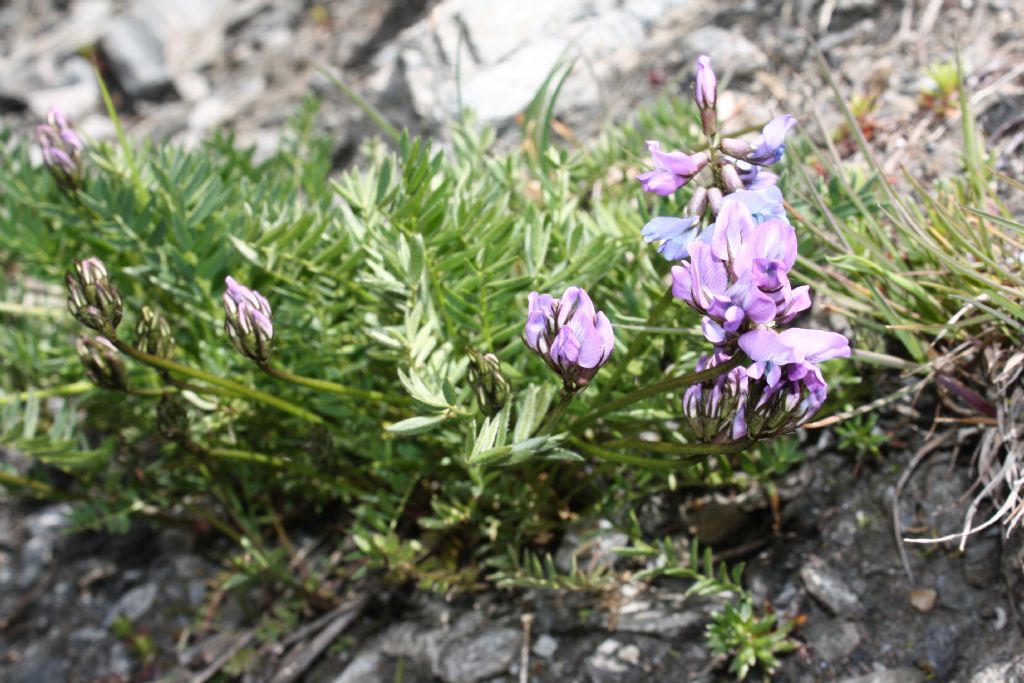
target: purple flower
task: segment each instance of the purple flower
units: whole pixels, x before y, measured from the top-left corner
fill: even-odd
[[[712,69],[710,59],[707,55],[702,55],[697,58],[696,79],[694,87],[694,93],[696,102],[699,108],[703,110],[708,110],[716,108],[717,79]]]
[[[710,235],[711,225],[701,231],[700,220],[699,216],[687,216],[682,218],[670,217],[657,217],[648,222],[641,231],[645,242],[661,241],[662,243],[658,250],[668,261],[678,261],[686,256],[688,246],[694,239],[701,239]]]
[[[272,311],[269,302],[259,293],[240,284],[229,275],[225,281],[228,286],[222,297],[225,314],[225,331],[232,343],[239,352],[261,365],[268,363],[273,349],[274,328],[272,322]]]
[[[796,124],[796,119],[789,115],[782,115],[775,118],[765,126],[760,137],[754,144],[754,150],[745,156],[744,160],[757,165],[772,165],[780,160],[785,150],[785,138],[788,133]]]
[[[737,160],[735,164],[738,174],[746,189],[753,191],[763,190],[775,186],[778,180],[778,176],[758,166],[742,160]]]
[[[523,340],[529,348],[542,357],[549,367],[562,377],[566,392],[576,392],[588,385],[600,368],[607,362],[614,347],[614,333],[610,322],[603,312],[596,312],[592,301],[583,289],[575,286],[566,289],[559,300],[548,295],[530,292],[527,322],[523,334]]]
[[[746,189],[729,194],[729,198],[742,202],[750,212],[755,223],[762,223],[770,219],[777,219],[788,222],[788,217],[785,210],[783,196],[778,187],[772,184],[757,190]]]
[[[739,337],[739,346],[754,362],[748,370],[748,376],[755,379],[765,377],[769,387],[774,388],[781,379],[783,366],[796,365],[793,371],[801,380],[811,367],[830,359],[850,356],[849,342],[845,336],[834,332],[809,329],[791,328],[779,333],[773,330],[760,328],[749,331]]]
[[[84,145],[81,139],[71,126],[63,112],[56,107],[52,107],[47,114],[47,123],[36,127],[36,139],[41,149],[44,162],[60,186],[71,189],[79,187],[82,180],[82,155],[84,151]]]
[[[655,170],[643,173],[637,176],[645,191],[654,193],[664,196],[670,195],[684,185],[708,163],[708,155],[702,152],[690,155],[678,151],[674,152],[663,152],[660,147],[660,143],[656,141],[648,141],[647,145],[651,153],[654,164]]]

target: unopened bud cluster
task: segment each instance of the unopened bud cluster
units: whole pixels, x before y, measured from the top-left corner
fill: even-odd
[[[78,355],[84,367],[87,376],[97,387],[122,391],[127,388],[126,370],[119,352],[107,337],[94,337],[83,335],[77,338],[75,346]]]
[[[487,416],[494,416],[504,407],[511,397],[511,388],[508,381],[502,373],[499,359],[492,353],[481,354],[473,349],[468,349],[467,353],[469,361],[468,371],[469,381],[472,386],[481,410]]]
[[[144,305],[140,308],[140,315],[135,328],[136,339],[135,344],[138,349],[144,353],[168,359],[172,357],[175,344],[169,323],[163,315]]]
[[[123,312],[122,300],[118,291],[110,284],[106,268],[102,261],[94,256],[83,260],[74,260],[73,269],[66,274],[65,281],[68,294],[68,307],[73,316],[87,327],[109,335],[116,329],[121,320]]]

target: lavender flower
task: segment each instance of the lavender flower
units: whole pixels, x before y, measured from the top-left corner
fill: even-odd
[[[239,352],[262,366],[268,364],[273,348],[274,329],[272,322],[272,312],[269,302],[259,293],[240,284],[229,275],[226,279],[227,288],[222,298],[225,312],[225,330],[232,343]]]
[[[796,124],[796,119],[789,115],[782,115],[775,118],[765,126],[760,137],[754,144],[754,151],[746,156],[745,160],[753,164],[762,165],[772,165],[781,159],[785,149],[785,138],[788,133]]]
[[[68,307],[73,316],[84,325],[108,335],[112,335],[122,318],[123,306],[120,294],[109,282],[107,271],[102,261],[94,256],[81,260],[73,260],[73,270],[66,273],[65,282],[68,293]]]
[[[566,393],[575,393],[588,385],[601,367],[607,362],[614,347],[615,340],[611,324],[603,312],[596,312],[592,301],[582,288],[570,286],[558,300],[549,295],[530,292],[528,317],[523,336],[525,344],[543,359],[562,378]]]
[[[688,246],[694,239],[701,239],[710,235],[711,225],[702,230],[699,216],[687,216],[682,218],[670,217],[657,217],[648,222],[641,231],[645,242],[661,241],[662,243],[658,250],[668,261],[676,261],[686,256]]]
[[[84,151],[84,143],[71,126],[66,117],[60,109],[52,106],[47,115],[47,123],[36,127],[36,138],[42,152],[44,162],[60,186],[69,189],[79,188],[83,179],[82,158]]]
[[[651,153],[654,164],[655,170],[643,173],[637,176],[645,191],[665,196],[672,194],[684,185],[704,167],[709,161],[708,155],[703,152],[690,155],[678,151],[672,152],[663,152],[658,141],[648,141],[647,146]]]
[[[772,218],[758,224],[742,199],[754,200],[748,197],[737,199],[731,194],[724,202],[713,227],[710,242],[702,241],[691,242],[688,246],[690,260],[672,268],[674,294],[705,316],[702,326],[706,338],[714,344],[724,344],[752,326],[787,322],[811,305],[807,287],[792,288],[787,275],[796,260],[797,244],[794,228],[784,220]]]

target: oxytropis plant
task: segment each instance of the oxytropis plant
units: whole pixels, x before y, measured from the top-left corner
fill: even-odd
[[[812,305],[808,286],[792,286],[789,275],[798,254],[795,228],[789,223],[777,176],[767,169],[782,159],[787,134],[797,122],[791,115],[781,115],[765,125],[759,138],[751,141],[719,136],[716,78],[707,55],[698,58],[694,91],[706,146],[690,152],[664,151],[659,141],[647,141],[655,169],[636,176],[645,191],[665,196],[695,185],[682,216],[655,217],[641,230],[646,242],[660,242],[659,251],[668,261],[679,262],[672,267],[672,295],[703,315],[701,330],[713,349],[699,360],[692,384],[685,390],[681,410],[697,441],[705,443],[749,443],[793,431],[816,413],[827,396],[827,385],[818,363],[851,354],[845,336],[829,331],[784,327]],[[565,395],[570,397],[588,385],[600,367],[608,361],[614,344],[613,326],[579,287],[570,287],[560,299],[532,292],[523,341],[562,377]]]

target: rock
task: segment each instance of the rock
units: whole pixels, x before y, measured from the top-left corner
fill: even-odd
[[[941,621],[931,621],[925,629],[923,638],[924,644],[924,655],[928,665],[934,674],[934,678],[941,681],[946,679],[956,663],[958,650],[957,645],[959,634],[951,622]]]
[[[48,642],[30,644],[8,671],[4,680],[8,683],[65,683],[68,679],[68,672],[69,666],[67,660],[52,649],[55,644]]]
[[[999,539],[988,536],[981,537],[977,536],[968,540],[962,561],[962,568],[965,580],[973,586],[985,589],[995,584],[999,577],[999,558],[1002,552]]]
[[[109,611],[104,622],[105,626],[110,626],[117,617],[123,617],[134,623],[147,613],[155,601],[158,591],[157,583],[147,583],[136,587],[123,594]]]
[[[414,110],[422,117],[436,124],[453,116],[460,104],[474,110],[482,121],[502,123],[524,110],[555,66],[575,58],[580,64],[566,80],[557,103],[558,113],[595,109],[601,102],[604,86],[624,79],[629,72],[638,71],[645,58],[679,41],[674,19],[700,17],[701,4],[693,0],[630,0],[615,4],[600,0],[567,0],[555,4],[546,0],[486,3],[470,0],[445,0],[429,16],[402,32],[393,48],[377,52],[376,71],[369,80],[382,98],[395,100],[405,96]],[[458,65],[462,91],[458,91],[453,66]]]
[[[122,16],[113,20],[101,39],[100,45],[120,86],[130,97],[144,99],[158,99],[169,93],[173,88],[170,71],[165,59],[163,36],[153,30],[148,23],[135,16]]]
[[[578,567],[587,569],[612,568],[619,558],[613,550],[628,544],[629,540],[627,535],[614,529],[611,523],[606,520],[598,520],[595,527],[585,527],[573,529],[566,534],[555,554],[555,565],[564,572],[570,572],[574,561]]]
[[[624,603],[616,614],[613,622],[606,625],[618,633],[635,633],[655,635],[666,638],[676,638],[686,635],[695,635],[700,634],[713,613],[727,597],[723,595],[708,599],[682,595],[678,593],[652,591],[641,598],[633,598]]]
[[[353,659],[344,670],[332,683],[388,683],[393,679],[389,676],[385,676],[384,667],[384,660],[379,650],[363,651]]]
[[[862,607],[858,597],[839,575],[827,567],[820,560],[812,561],[800,568],[800,575],[809,593],[830,612],[835,615],[848,616],[861,613]]]
[[[757,70],[768,66],[769,60],[764,51],[740,33],[713,25],[706,25],[688,34],[681,42],[686,47],[687,53],[683,61],[690,62],[698,55],[706,54],[711,57],[713,66],[718,74],[723,75],[730,73],[737,75],[750,75]]]
[[[74,122],[94,111],[101,102],[100,91],[92,65],[89,61],[81,57],[73,57],[64,63],[61,69],[60,84],[55,87],[30,92],[25,97],[28,108],[38,120],[43,120],[51,106],[57,106]]]
[[[714,545],[727,541],[749,524],[750,518],[741,508],[737,500],[719,494],[712,497],[701,505],[681,510],[681,514],[691,533],[696,536],[700,543],[706,545]]]
[[[1018,655],[1010,660],[987,665],[973,673],[970,679],[970,683],[1024,683],[1024,655]]]
[[[933,588],[922,588],[910,592],[909,600],[912,606],[920,612],[925,613],[930,612],[934,607],[936,603],[938,595],[937,591]]]
[[[544,659],[550,659],[558,649],[559,645],[558,641],[553,637],[547,634],[543,634],[537,638],[532,648],[533,654]]]
[[[890,669],[854,677],[844,678],[839,683],[923,683],[926,678],[925,674],[921,671],[915,668],[903,667],[905,668]]]
[[[860,632],[855,623],[843,620],[829,620],[825,621],[813,622],[806,627],[805,631],[812,649],[816,656],[832,665],[843,662],[855,650],[862,640]]]
[[[69,522],[71,509],[66,503],[47,507],[25,518],[24,524],[27,540],[23,546],[21,553],[20,571],[15,582],[22,588],[28,588],[36,582],[45,567],[50,564],[53,557],[55,545],[60,535]]]
[[[491,627],[465,640],[456,640],[446,645],[443,656],[435,673],[447,683],[475,683],[507,671],[520,650],[522,632],[518,629],[503,627]]]
[[[591,656],[586,660],[586,665],[595,681],[608,680],[608,674],[621,674],[629,671],[629,665],[617,656],[619,650],[622,645],[618,640],[611,638],[602,642]]]

